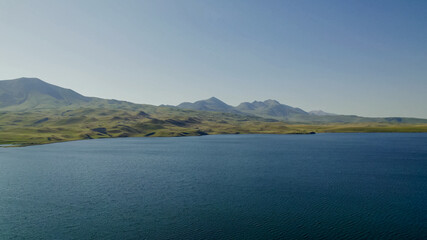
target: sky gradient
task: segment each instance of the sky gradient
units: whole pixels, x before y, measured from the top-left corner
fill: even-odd
[[[185,101],[194,101],[215,96],[229,104],[236,105],[244,101],[275,99],[283,103],[309,111],[319,109],[334,113],[384,117],[389,116],[421,117],[427,119],[427,1],[421,0],[403,1],[316,1],[236,1],[124,1],[2,0],[0,6],[0,79],[4,80],[22,77],[36,77],[59,86],[72,89],[84,95],[125,100],[138,103],[175,105]]]

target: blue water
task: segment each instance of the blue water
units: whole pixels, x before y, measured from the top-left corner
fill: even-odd
[[[0,239],[302,239],[427,239],[427,134],[385,133],[367,134],[266,135],[236,135],[171,138],[137,138],[90,140],[20,148],[0,148]]]

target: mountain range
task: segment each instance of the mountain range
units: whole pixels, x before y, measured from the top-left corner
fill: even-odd
[[[20,78],[12,80],[6,80],[0,81],[0,110],[7,111],[20,111],[40,109],[61,109],[65,108],[70,109],[84,107],[99,107],[116,108],[124,105],[129,106],[134,104],[125,101],[109,100],[98,98],[84,96],[72,90],[56,86],[45,82],[37,78]]]
[[[427,132],[427,119],[407,118],[367,118],[356,116],[338,115],[317,111],[308,112],[301,109],[282,104],[275,100],[245,102],[233,107],[214,97],[192,103],[187,102],[174,106],[156,106],[144,104],[137,104],[124,101],[104,99],[84,96],[72,90],[59,87],[45,82],[36,78],[18,78],[20,79],[0,81],[0,144],[9,144],[28,145],[85,139],[115,137],[197,136],[209,134],[266,133],[271,134],[327,132]]]
[[[203,111],[227,112],[231,112],[238,113],[233,107],[214,97],[211,97],[210,99],[197,101],[193,103],[187,102],[182,103],[177,106],[178,108],[194,110]]]
[[[253,101],[252,103],[244,102],[235,107],[229,105],[218,99],[212,96],[210,99],[197,101],[193,103],[186,102],[182,103],[177,106],[178,108],[205,111],[228,112],[253,115],[263,117],[284,118],[289,117],[295,115],[310,115],[309,113],[299,108],[295,108],[284,104],[279,103],[278,101],[269,99],[265,101]]]
[[[132,103],[124,101],[104,99],[84,96],[72,90],[59,87],[45,82],[37,78],[21,78],[17,79],[0,81],[0,111],[18,111],[60,109],[97,108],[122,109],[137,109],[142,106],[146,107],[157,108],[156,106]],[[425,119],[393,117],[387,118],[369,118],[352,115],[341,115],[328,113],[320,110],[308,112],[296,107],[292,107],[271,99],[263,101],[244,102],[235,107],[227,104],[215,97],[209,99],[197,101],[193,103],[187,102],[182,103],[177,106],[169,106],[169,110],[176,108],[197,111],[205,111],[227,113],[246,116],[250,116],[289,122],[300,123],[344,123],[367,122],[386,122],[409,123],[422,123],[427,122]]]
[[[201,111],[208,111],[230,113],[245,115],[254,116],[288,122],[299,123],[347,123],[370,122],[404,123],[423,123],[427,121],[424,119],[410,118],[394,117],[382,118],[362,117],[354,115],[342,115],[325,112],[321,110],[309,111],[310,112],[305,111],[300,108],[292,107],[271,99],[263,101],[244,102],[235,107],[229,105],[214,97],[204,100],[200,100],[193,103],[187,102],[182,103],[176,106],[177,108]]]

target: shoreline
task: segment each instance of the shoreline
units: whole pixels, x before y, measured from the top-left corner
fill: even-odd
[[[95,138],[87,139],[89,138],[73,139],[61,141],[41,142],[40,143],[32,142],[10,143],[0,144],[0,148],[15,148],[35,146],[53,144],[70,142],[79,141],[85,141],[103,139],[111,139],[124,138],[122,139],[131,138],[169,138],[192,137],[202,137],[206,136],[229,135],[307,135],[328,134],[357,133],[362,134],[367,133],[365,134],[380,133],[397,133],[395,134],[404,133],[427,133],[427,131],[406,131],[408,132],[402,131],[348,131],[344,132],[308,132],[304,133],[300,132],[280,133],[217,133],[198,135],[173,136],[138,136],[118,137],[120,136],[114,137],[103,137]]]

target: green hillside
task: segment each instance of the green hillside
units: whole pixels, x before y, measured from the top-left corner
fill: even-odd
[[[309,114],[303,110],[299,108],[295,108],[284,104],[282,104],[275,100],[267,100],[263,102],[255,101],[251,103],[247,102],[242,103],[235,108],[237,110],[241,112],[258,116],[264,117],[268,117],[283,118],[295,116],[306,116]]]
[[[76,109],[84,107],[99,108],[112,108],[112,109],[125,107],[138,109],[141,105],[124,101],[112,100],[90,97],[86,97],[72,90],[59,87],[45,82],[37,78],[21,78],[13,80],[8,80],[0,81],[0,111],[14,111],[53,110]]]
[[[58,87],[44,82],[36,78],[19,78],[21,79],[0,81],[0,109],[11,110],[22,110],[38,108],[54,108],[72,105],[84,105],[89,103],[94,99],[85,97],[71,90]]]
[[[427,132],[427,124],[402,124],[378,123],[336,124],[293,124],[256,117],[227,113],[209,112],[186,110],[164,107],[147,106],[140,106],[137,111],[131,107],[126,107],[122,109],[104,108],[81,108],[63,111],[51,110],[41,110],[10,112],[0,112],[0,144],[12,144],[21,146],[87,139],[119,137],[165,137],[196,136],[216,134],[307,134],[313,132],[319,133],[324,132]]]
[[[185,109],[203,111],[225,112],[239,113],[239,111],[236,111],[233,107],[214,97],[211,97],[211,98],[204,100],[197,101],[193,103],[187,102],[182,103],[177,106],[178,108]]]
[[[308,130],[289,128],[284,122],[269,122],[262,118],[248,117],[233,114],[182,110],[164,107],[142,106],[137,110],[130,108],[117,109],[105,108],[82,108],[64,111],[46,110],[19,112],[0,112],[0,144],[20,144],[24,145],[39,144],[84,139],[118,137],[145,137],[182,136],[197,136],[211,134],[268,133],[307,133]]]
[[[118,137],[163,137],[198,136],[212,134],[300,134],[327,132],[427,132],[427,120],[423,119],[397,118],[366,118],[354,116],[330,115],[320,116],[309,114],[300,109],[290,107],[271,100],[264,102],[252,102],[252,109],[239,111],[215,98],[195,104],[204,107],[205,111],[183,109],[175,107],[160,107],[151,105],[137,104],[122,101],[85,97],[71,90],[58,87],[33,78],[23,78],[14,80],[0,81],[0,145],[9,144],[20,146],[51,143],[75,140]]]

